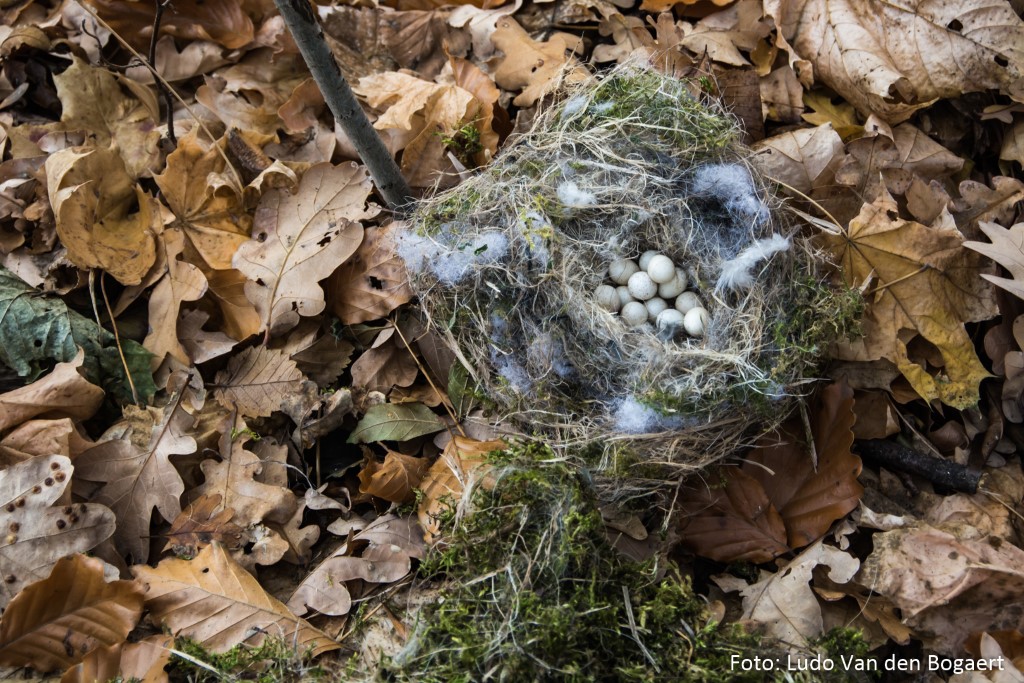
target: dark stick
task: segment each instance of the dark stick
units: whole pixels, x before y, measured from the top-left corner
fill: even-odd
[[[296,43],[330,110],[352,142],[375,182],[382,197],[396,215],[402,216],[406,214],[413,200],[412,193],[390,153],[366,116],[338,66],[326,42],[320,25],[309,0],[273,0]]]
[[[159,30],[166,3],[171,0],[155,0],[156,9],[152,29],[151,41],[148,54],[149,65],[154,71],[154,81],[164,100],[167,109],[168,139],[176,148],[177,143],[173,120],[173,105],[174,101],[168,88],[159,78],[156,69],[156,47],[159,35]]]
[[[864,440],[856,442],[862,455],[888,468],[921,476],[935,485],[961,492],[975,494],[982,474],[948,460],[925,455],[896,443],[886,440]]]

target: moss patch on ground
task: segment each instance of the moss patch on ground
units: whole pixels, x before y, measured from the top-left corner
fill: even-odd
[[[537,444],[490,455],[495,475],[491,486],[478,486],[464,502],[469,505],[452,519],[443,542],[434,547],[419,571],[423,578],[443,584],[442,598],[419,613],[417,626],[405,649],[385,666],[396,680],[424,682],[493,681],[722,681],[763,680],[762,674],[731,671],[731,655],[747,656],[764,652],[758,638],[735,626],[723,626],[710,620],[704,604],[675,566],[653,561],[637,565],[610,547],[589,481],[572,463]]]

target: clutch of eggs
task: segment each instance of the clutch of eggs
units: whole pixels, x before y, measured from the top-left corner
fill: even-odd
[[[704,336],[709,315],[695,292],[687,291],[688,281],[686,273],[667,256],[654,250],[643,252],[638,261],[624,258],[613,261],[608,268],[608,283],[598,286],[594,292],[595,300],[600,307],[612,313],[617,313],[629,327],[637,327],[649,322],[654,324],[662,338],[670,338],[683,334],[698,338]]]

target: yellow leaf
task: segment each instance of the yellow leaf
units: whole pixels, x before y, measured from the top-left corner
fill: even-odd
[[[896,201],[883,188],[881,196],[872,203],[864,205],[859,215],[851,221],[847,233],[828,238],[836,262],[840,265],[847,284],[852,287],[864,288],[869,305],[865,321],[865,336],[858,360],[886,358],[894,362],[920,396],[930,401],[936,399],[957,408],[966,408],[977,404],[980,381],[990,376],[978,358],[964,324],[989,319],[997,314],[991,287],[981,278],[982,260],[963,246],[963,238],[947,214],[939,217],[940,225],[932,227],[899,218]],[[908,357],[907,342],[917,333],[940,350],[944,364],[936,377]]]
[[[456,504],[472,478],[482,478],[489,468],[484,458],[487,453],[508,448],[504,441],[498,440],[481,442],[467,437],[454,436],[440,457],[430,468],[420,485],[423,495],[417,511],[419,521],[424,530],[426,539],[429,543],[440,532],[437,516],[451,505]]]

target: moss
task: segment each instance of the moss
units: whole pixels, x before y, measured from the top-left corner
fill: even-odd
[[[837,664],[836,669],[830,672],[820,672],[818,680],[832,683],[850,680],[851,674],[839,665],[843,660],[850,661],[863,661],[868,659],[872,647],[861,631],[852,627],[835,627],[811,642],[813,648]],[[860,673],[859,680],[879,679],[881,675],[880,671],[866,671]]]
[[[442,142],[448,150],[452,152],[461,163],[468,168],[472,168],[476,166],[475,158],[483,149],[480,130],[474,123],[467,123],[449,135],[440,134]]]
[[[445,542],[436,544],[420,567],[420,577],[443,584],[440,599],[420,613],[417,627],[406,648],[385,667],[398,680],[423,682],[495,680],[608,681],[763,681],[759,674],[743,675],[730,669],[730,656],[756,653],[764,644],[738,627],[723,627],[710,621],[704,604],[674,565],[633,564],[608,545],[589,481],[572,464],[543,445],[531,444],[489,456],[497,478],[491,487],[478,487],[469,498],[467,512],[446,529]]]
[[[201,662],[204,666],[179,656],[173,656],[168,673],[171,681],[188,681],[196,683],[243,679],[263,683],[293,683],[325,680],[326,672],[323,668],[312,664],[309,653],[297,652],[293,643],[286,638],[268,637],[259,646],[237,645],[224,653],[213,653],[191,638],[180,637],[175,640],[175,648],[192,659]]]

